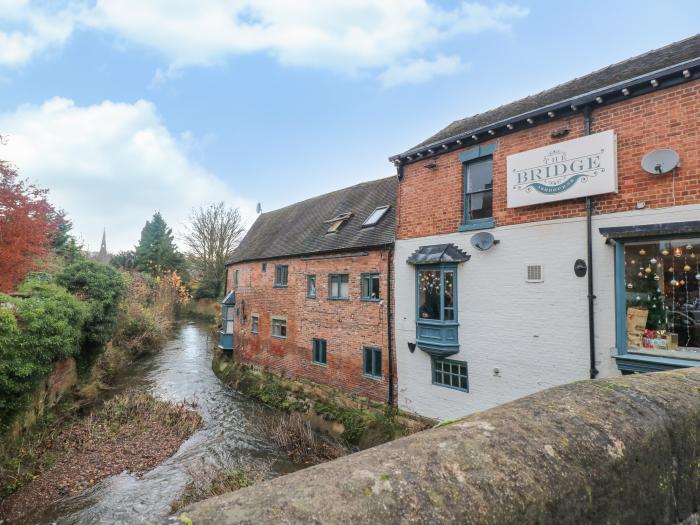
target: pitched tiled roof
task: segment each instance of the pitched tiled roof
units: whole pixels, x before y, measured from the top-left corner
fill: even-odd
[[[700,34],[688,38],[617,63],[552,88],[482,113],[456,121],[408,151],[426,146],[500,122],[555,103],[568,100],[575,97],[672,66],[700,57]]]
[[[392,177],[363,183],[312,198],[259,216],[231,258],[229,264],[239,262],[271,258],[313,254],[382,246],[393,243],[395,234],[395,208],[397,185],[396,177]],[[387,205],[392,206],[375,226],[362,228],[362,224],[375,208]],[[344,213],[353,214],[337,233],[327,234],[329,225],[326,221]]]

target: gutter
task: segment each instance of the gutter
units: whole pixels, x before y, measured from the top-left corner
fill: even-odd
[[[412,148],[402,153],[389,157],[390,162],[401,165],[426,159],[454,149],[459,149],[491,139],[495,137],[527,129],[556,117],[563,117],[578,114],[578,110],[586,105],[601,106],[612,104],[683,83],[700,79],[700,57],[657,70],[595,90],[581,94],[476,128],[449,137],[432,143]],[[526,122],[530,118],[532,122]]]

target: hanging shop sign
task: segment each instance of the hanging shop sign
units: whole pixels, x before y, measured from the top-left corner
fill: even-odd
[[[610,130],[511,155],[507,157],[507,200],[509,208],[545,203],[607,193],[617,192],[616,135]]]

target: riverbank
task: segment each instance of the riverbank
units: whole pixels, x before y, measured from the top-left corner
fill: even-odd
[[[316,429],[343,440],[351,447],[363,449],[387,442],[431,427],[435,422],[389,408],[385,405],[343,392],[329,386],[302,380],[296,380],[279,376],[270,372],[236,362],[232,357],[219,350],[215,350],[212,365],[214,372],[220,380],[230,387],[279,410],[302,415]]]
[[[67,425],[62,422],[46,429],[40,441],[33,446],[37,453],[34,459],[37,469],[33,480],[3,501],[0,507],[1,517],[10,522],[39,513],[57,500],[77,495],[106,477],[126,471],[138,475],[156,466],[176,452],[183,442],[200,427],[202,420],[189,404],[160,401],[148,394],[132,392],[115,396],[87,417],[75,421]]]

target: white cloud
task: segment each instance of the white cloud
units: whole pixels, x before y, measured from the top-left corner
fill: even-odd
[[[486,5],[476,2],[463,2],[452,9],[444,9],[429,0],[298,0],[290,1],[268,0],[201,0],[197,2],[165,0],[97,0],[94,5],[70,2],[49,13],[22,0],[0,0],[13,5],[6,16],[0,9],[0,19],[21,19],[27,26],[24,31],[15,32],[16,50],[3,59],[5,63],[20,63],[45,48],[61,43],[75,27],[87,27],[113,33],[117,38],[158,51],[167,59],[169,72],[191,65],[209,65],[236,54],[265,53],[272,55],[282,64],[316,67],[351,74],[365,71],[380,72],[399,64],[414,61],[450,38],[492,30],[499,31],[509,30],[511,21],[528,15],[527,9],[508,4]],[[37,20],[55,18],[63,21],[52,34]],[[159,82],[168,77],[168,72],[158,71],[153,82]]]
[[[22,175],[50,190],[50,200],[57,206],[66,210],[74,223],[76,231],[92,249],[98,249],[103,227],[107,229],[108,247],[112,252],[131,248],[138,241],[142,227],[155,211],[160,211],[176,232],[180,231],[193,206],[221,200],[240,208],[249,221],[255,217],[254,204],[235,195],[229,186],[186,156],[186,148],[164,125],[153,104],[143,100],[130,104],[106,101],[96,105],[80,107],[65,98],[53,98],[38,106],[30,105],[21,106],[12,113],[0,114],[0,132],[8,137],[8,144],[0,149],[0,157],[15,164]],[[186,133],[187,142],[193,140]]]
[[[0,0],[0,65],[16,66],[25,63],[38,53],[50,48],[62,45],[72,34],[78,12],[74,6],[69,5],[57,10],[50,11],[33,7],[28,0]]]
[[[391,66],[381,73],[379,77],[384,87],[394,87],[400,85],[421,83],[429,80],[437,76],[452,75],[464,69],[464,67],[459,56],[447,56],[439,55],[434,60],[418,59],[408,62]]]

